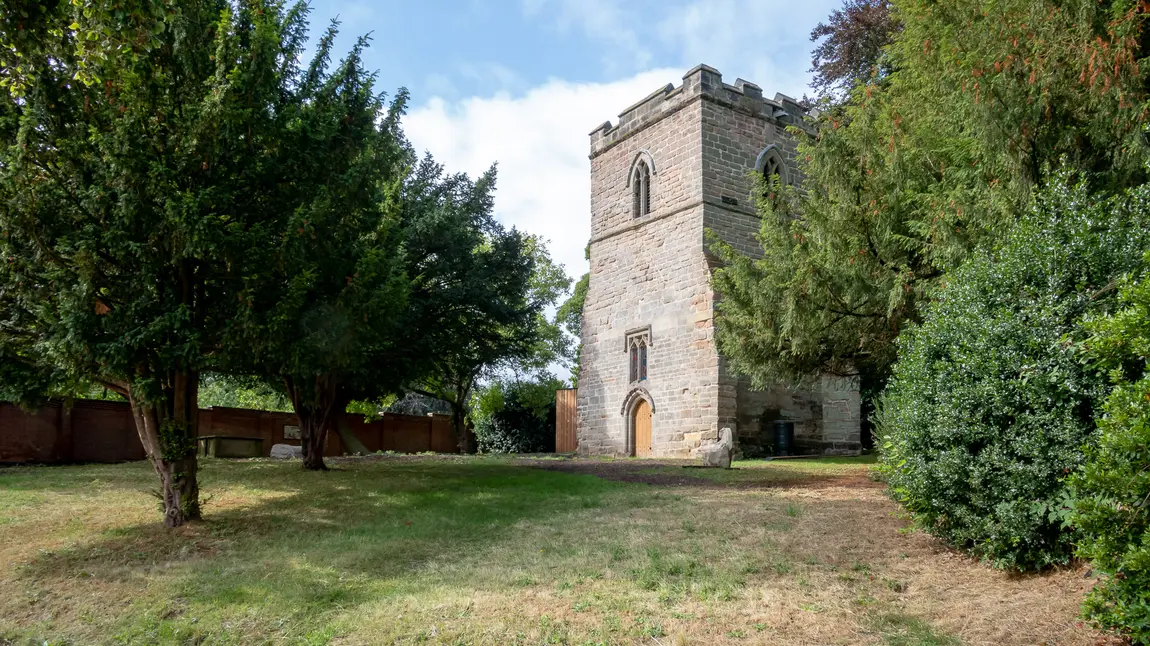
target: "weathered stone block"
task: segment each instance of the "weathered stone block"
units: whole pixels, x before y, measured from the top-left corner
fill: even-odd
[[[302,459],[303,455],[303,451],[302,446],[298,446],[283,444],[274,444],[270,451],[270,457],[278,459]]]

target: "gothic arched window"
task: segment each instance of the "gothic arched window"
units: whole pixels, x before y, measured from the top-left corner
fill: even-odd
[[[782,183],[782,175],[781,177],[782,167],[781,160],[777,154],[771,154],[766,158],[763,170],[764,176],[768,183],[773,183],[775,182]]]
[[[764,196],[777,206],[779,197],[778,192],[780,188],[789,184],[789,178],[778,148],[772,143],[760,153],[755,166],[761,172],[766,186]]]
[[[628,334],[626,338],[626,344],[629,356],[629,382],[634,383],[647,380],[647,370],[648,348],[650,340],[650,333],[649,328]]]
[[[651,170],[645,159],[640,159],[634,166],[630,180],[633,199],[633,217],[638,218],[649,214],[651,201]]]

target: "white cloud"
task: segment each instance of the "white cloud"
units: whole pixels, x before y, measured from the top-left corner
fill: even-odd
[[[769,97],[777,91],[800,97],[807,87],[810,49],[809,36],[810,30],[840,4],[840,0],[809,0],[805,2],[793,2],[789,0],[694,0],[669,9],[658,23],[658,37],[666,47],[678,51],[684,65],[706,63],[719,69],[730,84],[738,76],[760,85]]]
[[[553,18],[553,24],[563,32],[579,28],[588,38],[604,47],[601,56],[604,67],[611,76],[645,69],[651,64],[652,54],[649,48],[643,45],[637,27],[643,27],[645,12],[638,11],[635,3],[618,0],[522,0],[523,11],[530,16],[546,15]]]
[[[575,279],[588,269],[583,253],[590,234],[589,132],[605,120],[615,120],[618,112],[668,82],[680,83],[681,70],[654,70],[612,83],[573,83],[553,79],[517,97],[503,91],[495,96],[449,101],[438,97],[411,111],[404,120],[405,131],[418,151],[429,150],[448,170],[479,174],[498,161],[499,171],[495,204],[496,215],[503,223],[549,239],[552,256]]]
[[[467,62],[459,65],[459,74],[464,77],[480,85],[499,88],[500,91],[508,91],[513,92],[526,86],[525,80],[516,72],[507,66],[493,62]]]
[[[676,64],[686,70],[700,62],[719,68],[730,83],[741,77],[760,85],[769,96],[778,91],[800,97],[807,87],[810,49],[809,33],[816,24],[841,4],[841,0],[807,0],[801,3],[790,0],[521,0],[524,12],[563,32],[579,30],[583,36],[598,46],[604,69],[609,77],[644,70],[653,60],[661,64]]]

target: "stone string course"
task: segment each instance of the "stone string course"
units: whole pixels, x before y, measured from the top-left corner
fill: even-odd
[[[583,349],[578,392],[578,441],[581,454],[625,455],[631,452],[630,405],[639,400],[634,391],[653,404],[652,427],[653,451],[656,457],[694,456],[700,446],[717,441],[721,427],[732,427],[740,450],[749,455],[764,451],[774,419],[794,420],[797,446],[809,453],[856,453],[859,449],[859,397],[857,380],[825,376],[804,392],[779,386],[760,392],[730,373],[715,344],[713,314],[715,296],[709,284],[714,259],[706,252],[705,231],[710,230],[749,256],[762,252],[754,237],[758,229],[749,176],[760,153],[769,145],[775,146],[791,178],[797,178],[794,141],[785,128],[794,125],[806,127],[804,110],[788,96],[765,99],[759,87],[740,79],[732,86],[724,83],[719,71],[702,64],[687,72],[680,86],[667,85],[622,113],[617,124],[605,123],[591,132],[591,276],[582,322]],[[624,340],[628,331],[649,326],[648,379],[638,384],[629,383],[628,358]],[[653,162],[650,214],[634,219],[629,174],[640,156]]]

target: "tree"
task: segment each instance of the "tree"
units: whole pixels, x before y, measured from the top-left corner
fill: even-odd
[[[797,160],[804,177],[801,187],[776,187],[780,199],[760,201],[762,258],[745,258],[721,243],[714,246],[725,264],[714,283],[720,295],[716,337],[733,367],[759,384],[800,380],[820,372],[860,374],[865,392],[880,391],[896,355],[895,341],[906,326],[921,320],[920,307],[931,300],[947,274],[979,246],[997,240],[1025,213],[1048,171],[1064,167],[1084,171],[1093,192],[1114,193],[1142,181],[1146,108],[1142,12],[1138,4],[1012,0],[1006,2],[901,0],[894,4],[901,27],[882,60],[891,72],[854,87],[848,100],[819,114],[813,137],[794,129],[799,140]]]
[[[482,244],[483,254],[475,255],[475,264],[461,283],[454,315],[440,319],[432,353],[434,368],[414,389],[418,392],[445,401],[452,406],[453,426],[462,451],[471,451],[467,424],[470,401],[476,385],[482,377],[494,377],[501,370],[538,371],[569,352],[569,345],[556,324],[546,320],[545,311],[570,287],[570,280],[560,267],[553,264],[541,240],[494,228]]]
[[[327,434],[351,401],[387,394],[398,389],[408,371],[408,355],[403,333],[409,288],[397,200],[412,155],[398,127],[407,96],[402,91],[390,105],[374,90],[374,75],[364,70],[361,57],[368,40],[361,38],[339,65],[331,70],[329,60],[338,25],[333,24],[319,43],[313,62],[303,75],[290,117],[293,158],[282,171],[295,180],[283,190],[287,209],[266,269],[247,284],[249,308],[229,345],[246,349],[225,369],[258,375],[281,386],[299,419],[305,469],[324,469],[323,452]]]
[[[577,387],[580,367],[580,360],[582,348],[581,336],[582,330],[582,318],[589,284],[590,272],[584,274],[575,284],[571,296],[560,305],[556,313],[556,321],[575,341],[573,350],[571,354],[571,387]],[[589,244],[585,249],[585,259],[589,261]]]
[[[1150,244],[1150,185],[1110,199],[1093,197],[1083,185],[1069,186],[1064,176],[1039,193],[1037,205],[995,249],[978,253],[948,277],[946,286],[926,309],[923,324],[909,328],[899,340],[900,357],[877,414],[881,464],[892,494],[923,529],[1006,568],[1029,570],[1067,561],[1072,552],[1071,533],[1063,528],[1063,507],[1068,496],[1065,478],[1084,462],[1083,447],[1095,442],[1095,418],[1107,393],[1105,374],[1083,359],[1077,347],[1087,338],[1083,318],[1112,311],[1117,301],[1116,286],[1124,274],[1138,268]]]
[[[0,161],[0,254],[6,261],[2,288],[24,317],[16,329],[6,327],[4,347],[29,347],[39,369],[50,366],[68,380],[96,382],[128,398],[145,452],[160,477],[165,523],[173,527],[200,516],[195,443],[199,374],[246,349],[224,343],[254,297],[247,289],[268,266],[285,215],[296,212],[294,198],[317,190],[310,177],[290,174],[301,155],[292,120],[312,94],[308,76],[297,69],[306,34],[306,7],[251,0],[232,4],[221,0],[177,3],[141,0],[127,3],[46,3],[51,8],[27,25],[4,22],[4,83],[11,89],[0,110],[4,147]]]
[[[892,13],[890,0],[846,0],[842,8],[833,11],[826,22],[821,22],[811,31],[810,40],[818,44],[812,52],[812,87],[820,97],[837,103],[847,98],[853,88],[889,74],[889,64],[884,61],[883,49],[890,44],[899,27]]]
[[[292,412],[291,403],[280,389],[272,387],[263,380],[249,376],[228,375],[215,373],[206,373],[201,376],[200,389],[198,398],[201,409],[216,406],[282,412]]]
[[[564,386],[562,382],[549,373],[544,372],[529,379],[494,379],[476,392],[473,398],[475,430],[480,453],[522,453],[555,452],[556,391]]]

